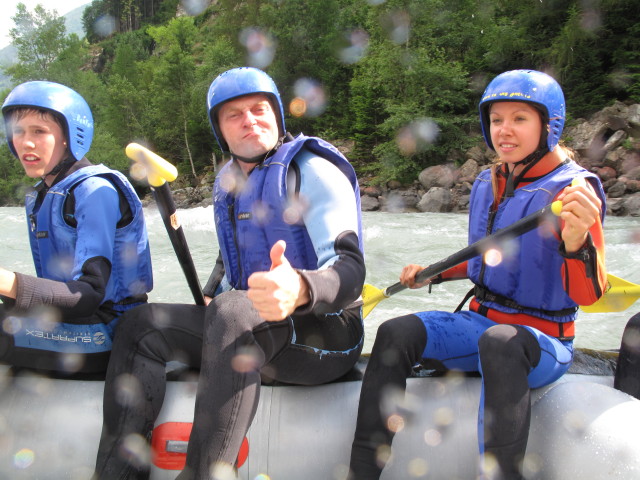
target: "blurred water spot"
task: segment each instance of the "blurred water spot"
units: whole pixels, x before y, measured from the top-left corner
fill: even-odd
[[[400,45],[406,43],[409,38],[411,17],[405,10],[397,10],[389,13],[382,19],[382,25],[388,33],[390,39],[395,43]]]
[[[591,8],[586,8],[582,13],[580,19],[580,24],[581,28],[588,32],[594,32],[602,26],[601,15],[599,11],[595,9]]]
[[[429,468],[428,463],[425,459],[421,458],[415,458],[410,461],[408,466],[408,470],[410,477],[417,478],[423,477],[428,474]]]
[[[387,429],[391,432],[397,433],[403,430],[405,425],[405,421],[403,417],[397,414],[392,414],[394,415],[389,416],[387,420]]]
[[[303,221],[303,217],[305,213],[309,207],[309,202],[305,196],[300,195],[300,196],[291,199],[288,204],[287,208],[283,211],[283,219],[287,224],[292,225],[299,224]]]
[[[349,64],[355,63],[365,56],[369,43],[369,34],[365,31],[361,29],[355,29],[347,34],[348,40],[350,45],[339,52],[339,57],[342,62]]]
[[[498,463],[494,455],[488,452],[484,452],[482,460],[482,466],[483,472],[486,476],[486,478],[500,478],[497,474],[499,472],[498,467]]]
[[[530,474],[539,474],[542,470],[544,466],[544,459],[540,455],[533,453],[526,453],[523,462],[523,470],[532,476],[534,476]]]
[[[17,452],[14,456],[14,466],[19,469],[25,469],[31,466],[35,459],[35,453],[31,450],[27,448],[23,448]]]
[[[294,85],[294,93],[297,104],[296,108],[303,112],[303,115],[310,117],[315,117],[325,112],[327,100],[325,92],[321,84],[316,80],[308,78],[301,78],[296,81]]]
[[[67,373],[76,373],[84,366],[84,362],[85,356],[77,353],[64,353],[59,356],[59,370],[63,371]]]
[[[94,24],[94,32],[99,36],[104,38],[109,36],[115,32],[116,28],[116,23],[115,18],[111,15],[106,14],[97,18]]]
[[[138,434],[129,434],[124,440],[121,449],[121,454],[126,458],[128,462],[138,467],[143,467],[150,464],[151,456],[150,447],[145,438]]]
[[[204,11],[207,7],[209,3],[208,0],[181,0],[181,3],[187,14],[192,15],[198,15]]]
[[[261,29],[256,27],[247,27],[240,32],[239,39],[241,44],[246,48],[248,56],[248,63],[254,67],[263,69],[270,65],[273,60],[275,53],[276,43],[272,36],[265,32]]]
[[[335,480],[342,480],[347,478],[349,474],[349,469],[348,465],[343,464],[339,464],[334,468],[332,478]]]
[[[400,152],[405,156],[409,156],[423,151],[437,139],[439,132],[439,128],[435,122],[428,118],[422,118],[410,123],[399,131],[396,140]]]
[[[442,435],[438,430],[434,429],[428,429],[424,434],[424,440],[426,444],[432,447],[435,447],[441,444],[442,439]]]
[[[258,353],[255,348],[249,347],[244,347],[240,349],[238,354],[234,356],[231,363],[234,371],[241,373],[246,373],[251,372],[257,370],[259,365],[258,358]]]
[[[451,425],[454,421],[455,417],[454,411],[449,407],[439,407],[434,413],[433,418],[436,425],[440,427],[447,427]]]
[[[133,180],[140,182],[145,181],[147,177],[147,170],[145,166],[140,163],[135,162],[130,165],[130,175]]]
[[[126,407],[136,406],[142,399],[143,392],[139,381],[135,376],[128,374],[122,374],[117,377],[115,386],[116,390],[116,400],[119,405]]]
[[[379,445],[376,450],[376,460],[379,465],[385,465],[391,457],[391,447],[388,445]]]
[[[632,74],[625,70],[621,69],[616,69],[611,72],[608,76],[609,81],[614,88],[619,89],[625,89],[629,87],[633,82],[633,78]]]
[[[227,192],[232,192],[236,190],[236,178],[233,174],[229,173],[225,173],[220,176],[220,185],[219,183],[221,189]]]
[[[494,267],[498,265],[502,262],[502,253],[497,249],[489,249],[484,255],[484,259],[485,263],[489,266],[493,266]]]
[[[307,109],[306,102],[303,98],[296,97],[289,103],[289,110],[292,116],[297,118],[301,117],[305,115]]]

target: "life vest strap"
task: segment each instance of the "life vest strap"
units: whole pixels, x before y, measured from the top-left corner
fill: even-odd
[[[479,285],[475,285],[474,290],[474,295],[478,300],[491,302],[523,312],[530,311],[538,311],[548,316],[557,317],[562,317],[573,314],[577,311],[577,307],[573,307],[557,310],[548,310],[531,307],[526,307],[511,299],[490,291],[486,288]]]

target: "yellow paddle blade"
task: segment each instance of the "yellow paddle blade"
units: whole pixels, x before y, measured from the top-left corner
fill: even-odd
[[[369,313],[373,310],[378,303],[386,298],[388,298],[385,294],[383,290],[377,288],[369,284],[365,284],[362,291],[363,305],[363,318],[366,318]]]
[[[632,305],[640,296],[640,285],[635,284],[608,273],[608,286],[602,297],[592,305],[579,307],[585,312],[590,313],[617,312],[624,311]]]

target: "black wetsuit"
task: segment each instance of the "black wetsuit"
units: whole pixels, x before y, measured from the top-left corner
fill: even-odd
[[[615,375],[614,383],[614,387],[619,390],[631,395],[640,400],[640,313],[633,316],[628,322],[623,333]]]
[[[360,230],[354,194],[351,185],[340,188],[347,180],[336,168],[328,175],[329,166],[322,160],[317,169],[301,167],[300,197],[315,198],[317,208],[311,210],[321,215],[326,222],[305,218],[306,229],[313,230],[314,245],[331,245],[325,266],[316,270],[298,270],[309,288],[311,301],[282,321],[268,322],[260,318],[244,290],[234,290],[215,296],[208,306],[153,304],[132,310],[122,319],[117,329],[105,386],[103,431],[97,458],[96,479],[147,478],[149,467],[145,460],[128,453],[124,445],[129,435],[136,434],[149,439],[157,416],[163,403],[166,385],[165,365],[174,359],[200,370],[193,426],[189,442],[186,467],[179,478],[207,478],[212,463],[234,464],[241,444],[257,410],[261,380],[303,385],[317,385],[335,380],[349,372],[358,360],[363,344],[364,334],[359,297],[365,277],[364,257],[356,231]],[[204,290],[206,296],[213,297],[222,266],[219,262]],[[312,179],[312,193],[307,189],[306,178]],[[345,210],[355,214],[345,216]],[[313,170],[317,174],[305,176]]]

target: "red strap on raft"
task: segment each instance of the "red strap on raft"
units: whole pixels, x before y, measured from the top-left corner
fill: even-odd
[[[159,468],[167,470],[182,470],[186,462],[186,449],[192,428],[192,423],[182,422],[166,422],[155,427],[152,434],[151,444],[152,452],[152,460],[154,465]],[[244,464],[248,456],[249,450],[249,445],[246,436],[243,440],[237,459],[236,464],[238,468]]]

